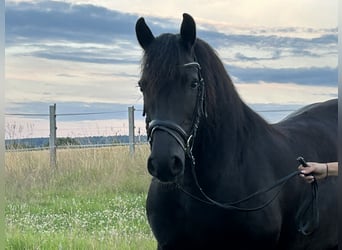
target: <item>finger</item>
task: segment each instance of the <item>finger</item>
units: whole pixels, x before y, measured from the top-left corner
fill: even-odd
[[[306,180],[312,182],[315,180],[315,177],[311,175],[310,176],[306,176]]]
[[[313,176],[312,180],[309,182],[312,183],[316,181],[316,180],[315,176]]]

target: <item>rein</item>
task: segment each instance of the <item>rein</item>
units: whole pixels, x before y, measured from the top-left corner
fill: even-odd
[[[193,194],[188,191],[178,183],[175,184],[181,191],[193,199],[206,204],[216,206],[225,209],[247,212],[257,211],[262,209],[269,205],[279,195],[282,188],[290,179],[300,174],[300,171],[295,171],[280,179],[271,185],[265,188],[263,188],[251,194],[246,197],[236,201],[226,202],[219,202],[210,197],[202,188],[198,180],[195,168],[196,164],[192,150],[201,118],[207,116],[205,104],[205,83],[201,73],[201,68],[198,62],[192,62],[182,65],[185,67],[196,67],[198,71],[199,84],[196,105],[194,112],[192,126],[189,134],[180,126],[172,121],[155,119],[149,122],[147,132],[149,143],[152,145],[153,135],[156,130],[161,130],[166,132],[174,138],[184,151],[186,156],[190,159],[192,175],[196,186],[203,198],[201,198]],[[317,192],[318,188],[316,180],[312,184],[312,195],[311,199],[306,201],[299,209],[296,215],[296,218],[298,226],[298,231],[305,235],[310,234],[318,225],[319,218],[318,211]],[[271,198],[260,205],[255,207],[242,207],[237,205],[248,201],[258,196],[273,190],[278,188],[275,194]]]
[[[184,189],[182,186],[178,185],[179,188],[185,193],[195,199],[204,203],[217,206],[221,208],[226,209],[235,210],[243,212],[249,212],[261,210],[271,203],[279,194],[283,186],[292,178],[300,173],[300,171],[295,171],[284,177],[278,180],[274,183],[268,187],[259,190],[251,194],[246,197],[236,201],[222,203],[218,202],[211,198],[204,192],[199,183],[195,172],[195,168],[196,167],[192,166],[192,174],[195,181],[197,187],[202,195],[206,200],[197,197]],[[258,196],[273,190],[278,187],[279,188],[273,197],[264,203],[258,206],[249,208],[241,207],[236,206],[241,203],[246,202]]]

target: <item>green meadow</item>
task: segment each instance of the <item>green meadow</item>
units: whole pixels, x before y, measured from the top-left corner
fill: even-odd
[[[146,160],[149,148],[145,145],[136,147],[136,152],[134,156],[130,156],[128,147],[121,146],[106,148],[82,149],[61,149],[57,150],[58,169],[51,169],[49,165],[49,151],[13,152],[5,152],[6,189],[5,193],[6,205],[5,211],[6,235],[6,249],[130,249],[156,249],[156,243],[147,222],[145,211],[145,201],[150,178],[146,169]]]

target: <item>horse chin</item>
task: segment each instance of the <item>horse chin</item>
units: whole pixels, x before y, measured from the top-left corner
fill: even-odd
[[[181,183],[182,175],[181,176],[177,176],[172,179],[169,179],[165,180],[155,177],[153,177],[152,182],[153,182],[159,186],[161,186],[167,188],[176,188]]]

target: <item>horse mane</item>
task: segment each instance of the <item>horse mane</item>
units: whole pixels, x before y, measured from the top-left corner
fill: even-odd
[[[230,171],[236,171],[244,161],[244,153],[251,144],[257,140],[256,135],[264,134],[273,129],[263,118],[243,102],[238,93],[223,63],[213,48],[203,40],[197,39],[194,49],[198,61],[201,66],[202,74],[205,82],[206,100],[206,105],[208,116],[200,125],[201,140],[197,145],[195,150],[197,157],[208,153],[208,149],[207,145],[219,145],[215,149],[211,146],[212,150],[222,155],[230,153],[231,166]]]
[[[215,109],[213,110],[209,110],[210,113],[216,113],[219,107],[223,107],[228,108],[228,105],[237,109],[241,107],[242,103],[239,97],[231,79],[226,70],[222,62],[218,56],[216,52],[211,46],[201,39],[197,39],[195,46],[195,54],[198,61],[201,66],[202,73],[206,85],[207,105],[209,109]],[[239,110],[235,110],[235,114],[239,112]],[[223,103],[219,103],[220,100]]]
[[[195,45],[195,53],[198,61],[202,69],[202,74],[204,78],[206,86],[207,103],[208,113],[212,114],[211,121],[213,121],[206,126],[214,126],[213,129],[217,129],[217,124],[227,124],[227,120],[230,120],[230,130],[235,131],[235,133],[242,129],[244,133],[253,129],[252,126],[269,127],[266,121],[244,103],[240,97],[224,65],[214,49],[204,41],[198,38]]]

